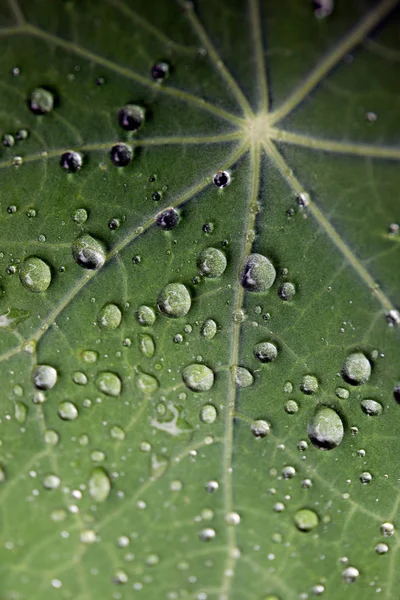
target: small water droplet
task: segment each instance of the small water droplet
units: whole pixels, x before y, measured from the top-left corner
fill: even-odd
[[[116,329],[120,325],[122,318],[122,313],[119,307],[112,303],[108,303],[102,307],[97,316],[97,321],[102,330],[110,331]]]
[[[80,170],[82,166],[82,156],[77,152],[73,151],[69,151],[62,154],[60,160],[60,166],[66,171],[70,173],[74,173]]]
[[[289,414],[295,414],[297,413],[299,409],[299,405],[298,404],[295,400],[291,399],[286,402],[284,407],[285,411]]]
[[[262,342],[255,345],[253,351],[254,355],[260,362],[265,363],[274,361],[277,357],[278,353],[277,347],[273,344],[269,342]]]
[[[274,283],[276,276],[276,272],[274,267],[270,260],[261,254],[250,254],[247,258],[244,265],[241,276],[241,284],[247,291],[254,292],[263,292],[270,288]]]
[[[33,369],[32,379],[34,384],[37,389],[42,390],[47,390],[52,389],[55,385],[57,381],[57,371],[54,367],[47,365],[38,365]]]
[[[304,394],[311,395],[317,392],[318,390],[318,382],[317,378],[313,375],[305,375],[302,379],[302,381],[300,387],[301,390]]]
[[[308,435],[313,445],[322,450],[331,450],[337,447],[342,441],[344,434],[344,430],[343,423],[339,415],[332,409],[326,406],[321,405],[316,410],[308,426]]]
[[[205,339],[209,340],[213,339],[217,332],[217,326],[216,322],[212,319],[207,319],[204,323],[201,329],[201,333]]]
[[[58,414],[61,418],[62,419],[66,421],[72,421],[76,419],[77,419],[79,413],[77,408],[72,402],[66,401],[64,401],[59,404],[58,409]]]
[[[385,537],[389,537],[393,536],[395,529],[393,524],[389,522],[385,522],[381,525],[380,529],[380,533]]]
[[[189,312],[191,305],[191,298],[188,290],[185,285],[178,283],[170,283],[161,291],[158,297],[158,307],[161,312],[168,317],[175,318],[183,317]]]
[[[44,442],[50,446],[56,446],[59,442],[59,436],[57,432],[53,430],[46,430],[44,434]]]
[[[151,394],[155,392],[159,387],[159,383],[157,379],[152,375],[145,373],[139,373],[136,378],[136,385],[139,390],[146,394]]]
[[[25,288],[32,292],[39,293],[47,290],[51,282],[51,271],[49,266],[42,259],[32,256],[25,259],[19,269],[19,277],[21,282]]]
[[[153,65],[151,71],[151,75],[154,80],[158,82],[161,82],[168,77],[170,70],[170,66],[167,62],[163,61],[159,61]]]
[[[186,386],[193,391],[200,392],[207,391],[211,389],[214,383],[214,374],[212,370],[208,367],[202,364],[191,364],[183,369],[182,374],[182,378]]]
[[[213,278],[219,277],[223,274],[225,270],[227,265],[227,261],[225,256],[223,252],[213,247],[210,247],[205,249],[198,255],[197,260],[197,267],[200,273],[206,277]]]
[[[44,477],[43,481],[43,485],[45,489],[50,490],[57,489],[60,485],[61,481],[59,477],[53,474],[49,474]]]
[[[136,310],[135,316],[139,324],[143,326],[152,326],[156,320],[156,316],[155,312],[152,308],[148,306],[142,305]]]
[[[17,401],[19,402],[15,402],[14,409],[14,416],[18,423],[23,424],[25,423],[28,411],[28,409],[26,405],[22,402]]]
[[[278,294],[281,299],[285,301],[291,301],[294,297],[296,293],[296,289],[294,284],[290,282],[285,282],[285,283],[281,285],[278,291]]]
[[[252,433],[254,437],[258,439],[266,437],[270,431],[270,426],[268,422],[264,420],[260,419],[258,420],[257,420],[252,423],[250,428]]]
[[[179,213],[175,209],[171,207],[159,213],[155,218],[155,222],[157,226],[165,231],[169,231],[173,229],[178,225],[179,219]]]
[[[348,398],[350,394],[348,390],[344,388],[340,387],[337,387],[335,391],[337,397],[341,399],[348,399]]]
[[[304,532],[308,532],[318,526],[319,520],[317,514],[313,510],[304,508],[306,509],[301,509],[296,512],[294,519],[296,526],[299,530]]]
[[[97,375],[96,380],[96,385],[100,391],[109,396],[116,397],[120,395],[121,391],[122,384],[120,378],[115,373],[109,372],[102,372]]]
[[[290,466],[285,466],[282,471],[282,475],[285,480],[291,479],[296,475],[296,471],[294,467]]]
[[[348,383],[352,385],[360,385],[365,383],[369,380],[371,373],[371,364],[365,355],[360,352],[356,352],[349,355],[345,360],[342,369],[342,378]]]
[[[361,407],[364,413],[365,412],[367,415],[372,416],[379,416],[383,411],[383,406],[378,402],[374,400],[370,399],[364,399],[361,403]]]
[[[238,366],[233,366],[234,373],[234,377],[236,386],[242,388],[246,388],[252,385],[254,381],[254,377],[253,376],[248,369]]]
[[[129,104],[121,108],[118,113],[118,120],[119,124],[124,130],[129,131],[136,131],[143,125],[145,118],[145,110],[141,106]]]
[[[372,477],[371,473],[367,472],[364,472],[360,474],[359,478],[362,484],[368,484],[372,481]]]
[[[219,487],[219,485],[217,481],[215,480],[211,480],[207,482],[205,488],[206,486],[206,491],[209,493],[213,493],[217,491]]]
[[[89,493],[92,499],[98,502],[102,502],[106,500],[109,495],[111,488],[111,483],[108,475],[104,468],[100,467],[96,467],[92,472],[89,481]]]
[[[229,185],[231,181],[231,177],[228,171],[219,171],[214,175],[213,180],[214,185],[218,187],[219,188],[223,188]]]
[[[133,156],[133,152],[131,147],[124,143],[120,143],[115,145],[111,148],[110,155],[112,163],[117,167],[125,167],[131,163]]]
[[[98,358],[98,354],[96,351],[90,350],[86,350],[82,352],[82,355],[81,355],[84,362],[91,364],[96,362]]]
[[[225,515],[225,521],[228,525],[232,525],[235,526],[239,524],[241,520],[241,519],[240,515],[236,512],[231,512]]]
[[[33,90],[30,96],[29,103],[30,110],[36,115],[43,115],[48,113],[52,111],[54,107],[55,101],[54,96],[52,92],[42,87],[40,87]]]
[[[376,553],[380,555],[385,554],[389,551],[389,547],[387,544],[383,543],[378,543],[375,547],[375,549]]]
[[[207,424],[211,424],[215,422],[217,417],[217,411],[216,409],[213,405],[209,404],[205,404],[201,409],[200,414],[200,418],[202,422]]]
[[[358,569],[354,567],[350,566],[348,567],[342,571],[342,576],[345,582],[349,584],[350,583],[354,583],[358,578],[360,574]]]
[[[216,534],[215,530],[211,528],[204,528],[204,529],[200,531],[199,536],[202,541],[210,541],[215,538]]]
[[[84,224],[87,220],[88,218],[88,214],[85,208],[78,208],[80,209],[76,209],[72,215],[72,220],[76,223],[80,225]]]
[[[15,143],[15,141],[14,137],[10,134],[7,134],[7,133],[3,135],[2,142],[5,147],[13,147]]]
[[[101,267],[104,265],[106,258],[106,254],[104,246],[97,240],[87,233],[80,236],[73,242],[71,247],[73,256],[78,265],[87,269],[93,270]]]
[[[155,345],[154,340],[152,336],[148,334],[140,334],[139,337],[139,347],[141,352],[144,356],[148,358],[152,358],[154,356],[155,352]]]

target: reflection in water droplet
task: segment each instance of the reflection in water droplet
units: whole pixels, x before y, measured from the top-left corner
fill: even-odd
[[[317,378],[313,375],[305,375],[302,379],[302,381],[300,387],[301,391],[305,394],[310,395],[316,393],[318,390],[318,382]]]
[[[218,490],[219,486],[218,482],[215,480],[211,480],[207,482],[205,488],[206,486],[206,491],[209,493],[213,493]]]
[[[287,282],[286,282],[278,289],[278,294],[281,299],[285,301],[291,301],[294,297],[296,293],[296,289],[293,283]]]
[[[368,484],[372,481],[372,477],[371,473],[367,472],[364,472],[360,474],[359,478],[362,484]]]
[[[216,534],[215,530],[211,528],[205,528],[199,532],[199,536],[202,541],[210,541],[215,538]]]
[[[295,400],[291,399],[286,402],[284,407],[285,411],[289,414],[295,414],[297,413],[299,409],[299,405],[298,404]]]
[[[89,493],[92,499],[97,502],[101,502],[105,501],[109,494],[111,489],[111,483],[108,475],[104,468],[100,467],[96,467],[92,472],[89,481]]]
[[[213,339],[216,334],[217,330],[217,326],[216,322],[212,319],[207,319],[204,323],[201,330],[201,333],[205,339],[209,340]]]
[[[80,170],[82,166],[82,156],[77,152],[71,151],[63,153],[60,159],[60,166],[66,171],[70,173],[74,173]]]
[[[139,347],[141,352],[144,356],[148,358],[152,358],[154,356],[155,352],[155,344],[152,336],[148,334],[140,334],[139,337]]]
[[[116,397],[120,395],[121,391],[122,384],[120,378],[115,373],[109,372],[102,372],[97,375],[96,380],[96,384],[99,390],[105,394],[109,396]]]
[[[253,376],[248,369],[238,366],[233,366],[234,373],[234,377],[236,386],[242,388],[246,388],[252,385],[254,381],[254,377]]]
[[[345,582],[348,583],[354,583],[358,578],[360,574],[358,569],[354,567],[350,566],[348,567],[342,571],[342,576]]]
[[[49,474],[44,477],[43,481],[43,485],[45,489],[50,490],[57,489],[60,485],[61,481],[59,477],[53,474]]]
[[[309,509],[300,509],[295,513],[294,519],[296,526],[300,531],[307,532],[313,529],[318,526],[319,520],[317,514],[313,511]]]
[[[32,256],[24,260],[19,269],[19,277],[21,282],[25,288],[32,292],[39,293],[47,290],[51,282],[51,271],[49,266],[40,258]]]
[[[59,403],[58,410],[58,414],[63,420],[68,421],[72,421],[78,418],[78,409],[72,402],[66,401]]]
[[[143,326],[150,326],[154,324],[156,317],[154,310],[148,306],[142,305],[136,310],[135,316],[139,324]]]
[[[268,422],[264,420],[260,419],[255,421],[251,424],[251,432],[255,438],[263,438],[269,434],[270,430],[270,426]]]
[[[43,115],[52,111],[54,106],[54,95],[48,90],[44,88],[40,87],[33,90],[30,96],[29,103],[30,110],[36,115]]]
[[[38,365],[33,369],[32,379],[34,384],[37,389],[42,390],[48,390],[52,389],[55,385],[57,381],[57,372],[55,368],[51,366],[47,365]]]
[[[225,270],[227,265],[227,261],[224,253],[217,249],[212,247],[210,247],[205,249],[198,255],[197,260],[197,267],[200,273],[206,277],[213,278],[219,277],[223,274]]]
[[[73,256],[78,265],[87,269],[93,270],[102,267],[106,259],[106,254],[104,246],[97,240],[88,234],[83,234],[76,239],[72,244],[71,248]]]
[[[112,303],[110,303],[103,306],[99,312],[97,317],[97,321],[100,327],[104,330],[110,331],[116,329],[120,325],[122,318],[122,313],[119,307]]]
[[[131,147],[124,143],[120,143],[115,145],[111,148],[110,155],[112,163],[117,167],[126,167],[132,160],[133,156],[133,152]]]
[[[232,525],[235,526],[239,524],[241,520],[241,519],[240,515],[236,512],[231,512],[225,515],[225,521],[228,525]]]
[[[241,276],[241,284],[247,291],[254,292],[263,292],[270,288],[274,283],[276,276],[276,272],[274,267],[270,260],[261,254],[250,254],[247,258],[244,265]]]
[[[182,374],[182,378],[186,386],[190,389],[197,392],[202,392],[210,390],[214,383],[214,374],[212,370],[208,367],[202,364],[191,364],[183,369]]]
[[[255,345],[253,351],[255,356],[260,362],[265,363],[274,361],[277,357],[278,353],[277,347],[273,344],[269,342],[262,342]]]
[[[144,373],[138,373],[136,380],[136,387],[146,394],[151,394],[155,392],[159,387],[159,383],[157,379],[152,375]]]
[[[169,231],[173,229],[178,225],[179,219],[179,214],[175,209],[171,207],[163,211],[156,216],[155,221],[156,225],[165,231]]]
[[[215,422],[217,417],[217,411],[216,409],[213,405],[209,404],[205,404],[201,409],[200,414],[200,418],[202,422],[207,424],[211,424]]]
[[[296,471],[294,467],[290,466],[285,466],[282,471],[282,475],[284,479],[289,480],[287,479],[291,479],[296,475]]]
[[[72,215],[72,220],[76,223],[80,225],[84,224],[87,220],[88,218],[88,214],[85,208],[78,208],[80,209],[76,209]]]
[[[380,533],[385,537],[389,537],[393,536],[395,529],[393,524],[389,522],[386,522],[382,524],[380,528]]]
[[[342,441],[344,434],[344,430],[343,423],[339,415],[331,408],[323,405],[317,408],[308,426],[308,435],[313,445],[322,450],[330,450],[336,448]]]
[[[95,351],[90,350],[86,350],[82,352],[82,357],[83,361],[90,364],[96,362],[98,358],[98,353]]]
[[[152,66],[151,73],[152,77],[155,81],[160,82],[164,80],[169,74],[170,70],[170,66],[167,62],[163,61],[159,61]]]
[[[364,399],[361,403],[361,407],[364,413],[365,413],[370,416],[378,416],[382,414],[383,410],[383,406],[378,402],[374,400],[370,399]]]
[[[86,385],[88,381],[88,379],[86,375],[82,372],[76,371],[78,372],[74,372],[72,376],[72,381],[78,385]]]
[[[223,188],[230,184],[231,179],[230,175],[228,171],[219,171],[214,175],[213,180],[214,185],[218,187],[219,188]]]
[[[359,351],[348,356],[345,361],[342,368],[342,375],[343,379],[352,385],[360,385],[365,383],[369,380],[371,373],[371,364],[364,354]]]
[[[376,553],[380,555],[385,554],[389,551],[389,547],[387,544],[383,543],[378,543],[375,547],[375,549]]]
[[[158,307],[161,312],[168,317],[175,318],[183,317],[189,312],[191,305],[191,298],[188,290],[186,286],[180,283],[169,283],[160,293],[158,299]]]
[[[145,119],[145,111],[141,106],[129,104],[120,109],[118,115],[118,120],[119,124],[124,130],[129,131],[137,131],[142,125]]]

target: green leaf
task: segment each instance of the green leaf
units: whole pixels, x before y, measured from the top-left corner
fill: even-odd
[[[399,418],[399,199],[399,86],[398,11],[396,0],[318,2],[242,0],[134,0],[5,0],[0,6],[1,104],[0,211],[1,217],[0,381],[2,385],[0,435],[0,595],[3,600],[132,598],[176,600],[303,599],[321,594],[328,599],[398,598]]]

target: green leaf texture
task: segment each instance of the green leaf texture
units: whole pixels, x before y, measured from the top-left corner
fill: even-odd
[[[136,597],[146,600],[296,600],[321,595],[328,600],[398,599],[400,403],[399,329],[400,113],[398,8],[396,0],[338,0],[334,3],[286,0],[97,0],[2,0],[0,7],[1,100],[0,129],[3,140],[0,161],[0,417],[0,599],[5,600],[121,600]]]

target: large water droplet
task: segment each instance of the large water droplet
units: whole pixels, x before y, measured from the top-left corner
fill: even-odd
[[[277,347],[273,344],[269,342],[262,342],[255,345],[253,351],[255,356],[260,362],[264,363],[271,362],[275,360],[278,354]]]
[[[201,330],[201,333],[205,339],[209,340],[213,339],[217,332],[217,326],[216,322],[212,319],[207,319],[204,323]]]
[[[268,422],[264,420],[260,419],[255,421],[251,424],[251,431],[255,438],[263,438],[267,436],[270,431],[270,426]]]
[[[191,305],[191,298],[188,290],[185,285],[178,283],[169,283],[160,293],[158,299],[158,307],[161,312],[167,316],[173,318],[177,318],[185,316],[189,312]]]
[[[108,475],[104,468],[100,467],[96,467],[92,472],[89,481],[89,493],[93,500],[97,502],[102,502],[106,500],[110,492],[111,488],[111,483]]]
[[[342,576],[345,582],[348,583],[354,583],[358,578],[360,574],[358,569],[354,567],[350,566],[348,567],[342,571]]]
[[[72,253],[75,260],[79,265],[87,269],[93,270],[102,267],[106,259],[106,254],[104,246],[97,240],[88,234],[83,234],[76,239],[72,244]]]
[[[24,260],[19,269],[19,278],[24,287],[29,290],[36,293],[43,292],[48,288],[51,282],[51,271],[49,266],[40,258],[32,256]]]
[[[110,303],[103,306],[99,312],[97,317],[97,321],[100,327],[104,330],[110,331],[116,329],[120,325],[122,318],[122,313],[119,307],[112,303]]]
[[[151,394],[157,390],[159,386],[158,380],[152,375],[145,373],[138,373],[136,380],[136,385],[140,390],[146,394]]]
[[[296,526],[300,531],[307,532],[313,529],[318,526],[319,520],[317,514],[313,511],[309,509],[300,509],[295,513],[294,519]]]
[[[62,154],[60,160],[60,166],[66,171],[70,173],[74,173],[80,170],[82,166],[82,156],[77,152],[73,151],[69,151]]]
[[[369,380],[371,373],[371,364],[365,355],[359,351],[351,354],[346,358],[342,368],[342,376],[345,381],[352,385],[360,385],[365,383]]]
[[[171,207],[159,213],[156,217],[155,221],[157,226],[166,231],[169,231],[173,229],[178,225],[179,219],[179,214],[175,209]]]
[[[316,410],[308,426],[308,435],[313,445],[322,450],[330,450],[336,448],[342,441],[344,434],[344,430],[343,423],[339,415],[332,409],[326,406],[319,406]]]
[[[383,411],[383,406],[378,402],[374,400],[370,399],[364,399],[361,403],[361,407],[362,409],[367,415],[372,416],[379,416]]]
[[[71,402],[68,401],[64,401],[59,404],[58,409],[58,414],[63,420],[68,421],[73,421],[73,420],[77,419],[79,413],[77,407]]]
[[[142,125],[145,119],[145,111],[141,106],[129,104],[120,109],[118,115],[118,120],[119,124],[124,130],[129,131],[137,131]]]
[[[270,288],[274,283],[276,276],[276,272],[274,267],[270,260],[261,254],[250,254],[247,258],[244,265],[241,276],[241,284],[247,291],[256,292],[263,292]]]
[[[150,307],[143,305],[136,310],[135,316],[139,324],[143,326],[152,326],[156,319],[156,315],[154,310]]]
[[[154,356],[155,352],[155,344],[153,338],[153,337],[148,334],[140,334],[139,337],[139,347],[141,352],[144,356],[148,358],[152,358]]]
[[[182,378],[186,386],[190,389],[197,392],[201,392],[210,390],[213,385],[214,381],[214,374],[212,370],[208,367],[202,364],[191,364],[183,369],[182,374]]]
[[[252,385],[254,381],[254,377],[253,376],[248,369],[238,366],[233,366],[234,373],[235,385],[241,388],[246,388]]]
[[[210,247],[203,250],[198,256],[197,261],[197,265],[199,272],[203,275],[207,277],[213,278],[221,276],[224,272],[227,265],[227,261],[225,255],[220,250]]]
[[[133,152],[131,147],[124,143],[120,143],[113,146],[110,152],[111,162],[117,167],[124,167],[128,165],[132,160],[133,156]]]
[[[30,110],[36,115],[43,115],[52,111],[54,107],[54,96],[52,92],[44,88],[40,87],[33,90],[30,96],[29,103]]]
[[[99,390],[102,391],[105,395],[116,397],[120,395],[121,391],[122,384],[120,378],[115,373],[109,372],[102,372],[98,374],[96,380],[96,384]]]
[[[209,404],[205,404],[201,409],[200,414],[200,418],[202,422],[207,424],[211,424],[215,422],[217,417],[217,411],[216,409],[213,405]]]
[[[51,366],[47,365],[38,365],[33,369],[32,379],[34,384],[37,389],[43,390],[47,390],[52,389],[55,385],[57,381],[57,372],[55,368]]]
[[[318,390],[318,382],[317,378],[313,375],[305,375],[302,379],[302,381],[300,387],[301,391],[305,394],[310,395],[316,393]]]

